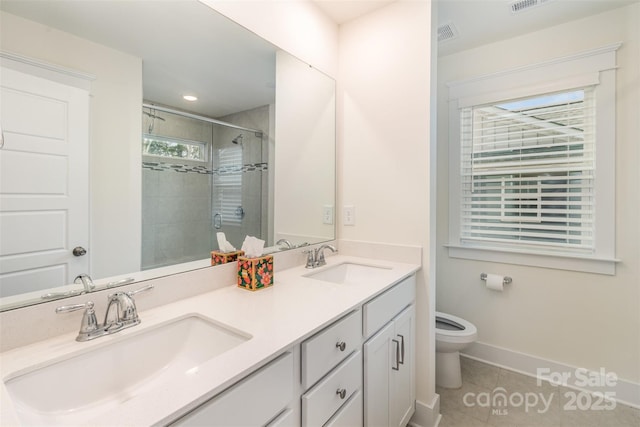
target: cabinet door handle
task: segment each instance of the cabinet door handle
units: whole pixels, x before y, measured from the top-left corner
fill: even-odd
[[[339,399],[344,399],[346,396],[346,389],[341,389],[339,388],[336,392],[336,394],[341,398]]]
[[[401,339],[401,346],[400,355],[399,364],[404,364],[405,352],[405,347],[404,336],[399,334],[398,335]]]
[[[342,341],[340,341],[336,343],[336,348],[338,348],[341,352],[345,351],[346,347],[346,343]]]
[[[392,365],[392,369],[398,371],[399,369],[400,346],[400,342],[397,340],[393,339],[392,341],[396,344],[395,353],[395,359],[396,365],[394,368]]]

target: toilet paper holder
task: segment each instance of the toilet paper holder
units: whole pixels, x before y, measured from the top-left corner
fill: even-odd
[[[508,276],[504,276],[503,283],[504,284],[506,285],[512,283],[512,278]],[[480,278],[481,280],[486,281],[487,279],[487,273],[481,273]]]

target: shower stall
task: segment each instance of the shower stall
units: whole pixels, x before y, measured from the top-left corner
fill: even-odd
[[[214,119],[149,104],[143,106],[142,169],[142,270],[209,258],[211,250],[218,249],[217,232],[224,232],[229,242],[239,249],[247,234],[269,242],[270,204],[268,151],[269,106],[260,107],[221,118]]]

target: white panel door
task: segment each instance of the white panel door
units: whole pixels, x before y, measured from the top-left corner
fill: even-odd
[[[2,66],[1,71],[0,115],[4,144],[0,150],[0,296],[5,297],[71,283],[76,275],[89,272],[89,256],[73,256],[73,249],[78,246],[89,250],[88,187],[89,95],[88,91]]]

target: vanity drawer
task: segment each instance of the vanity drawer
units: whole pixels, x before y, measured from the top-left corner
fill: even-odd
[[[412,275],[385,292],[364,305],[363,312],[363,331],[365,338],[369,337],[379,330],[395,316],[415,300],[415,284],[416,282],[415,275]]]
[[[360,347],[361,339],[361,311],[357,310],[344,317],[323,330],[301,344],[302,370],[302,385],[306,389],[314,384],[323,376],[353,351]]]
[[[286,353],[264,367],[246,377],[225,391],[190,412],[175,422],[171,426],[218,426],[222,427],[260,425],[264,425],[271,420],[287,406],[293,398],[293,358],[291,353]]]
[[[296,427],[298,424],[295,419],[293,409],[286,409],[265,427]]]
[[[330,417],[348,400],[350,396],[361,388],[362,380],[362,353],[358,350],[309,391],[302,396],[302,423],[303,427],[310,426],[319,426],[325,424]]]
[[[349,400],[323,427],[346,427],[363,426],[363,395],[362,391],[358,390],[351,396]]]

